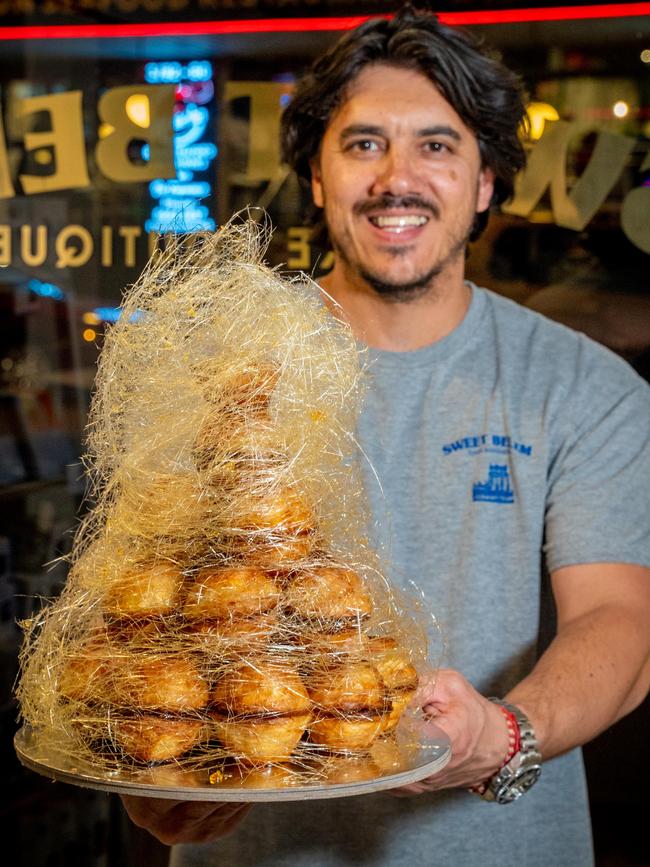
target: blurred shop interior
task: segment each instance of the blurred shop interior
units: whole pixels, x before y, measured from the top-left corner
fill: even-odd
[[[12,694],[20,636],[17,624],[60,591],[66,577],[65,556],[84,502],[83,446],[85,421],[104,330],[119,317],[120,293],[137,279],[161,233],[214,229],[238,210],[253,205],[267,210],[276,229],[267,256],[269,263],[318,275],[331,266],[331,254],[311,241],[307,220],[309,194],[280,162],[277,137],[280,115],[304,66],[340,35],[343,17],[391,13],[395,3],[378,0],[212,0],[71,0],[42,3],[0,1],[0,544],[1,753],[12,796],[0,810],[20,856],[12,864],[49,865],[78,864],[107,867],[165,863],[166,850],[128,824],[115,797],[52,783],[20,768],[11,749],[17,713]],[[553,3],[441,2],[434,5],[442,19],[483,35],[524,78],[530,95],[528,147],[531,169],[520,178],[515,199],[491,217],[486,234],[469,250],[469,278],[587,334],[626,359],[650,381],[650,4],[574,4],[568,17],[554,14]],[[650,769],[643,745],[648,708],[636,712],[586,748],[598,862],[603,867],[644,864],[642,808]]]

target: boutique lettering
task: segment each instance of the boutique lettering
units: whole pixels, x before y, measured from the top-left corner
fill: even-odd
[[[147,233],[141,226],[133,225],[113,226],[103,225],[97,238],[86,227],[76,224],[69,224],[57,230],[51,230],[48,226],[24,224],[19,226],[0,224],[0,267],[24,265],[30,267],[37,267],[48,263],[57,269],[79,268],[94,260],[103,267],[118,265],[135,267],[142,263],[144,257],[149,257],[159,241],[158,232]]]

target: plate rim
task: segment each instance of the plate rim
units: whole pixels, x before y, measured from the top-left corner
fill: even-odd
[[[270,802],[327,799],[368,794],[411,784],[440,772],[448,763],[451,758],[451,744],[447,735],[437,726],[427,722],[425,729],[427,746],[431,741],[431,747],[439,752],[435,758],[414,768],[357,782],[302,786],[288,786],[284,788],[261,788],[225,787],[213,788],[205,786],[189,787],[162,786],[157,784],[115,779],[105,779],[51,764],[30,755],[29,744],[25,743],[28,737],[35,737],[33,730],[26,723],[14,735],[14,748],[21,764],[30,770],[52,780],[87,788],[119,794],[184,801],[229,802]]]

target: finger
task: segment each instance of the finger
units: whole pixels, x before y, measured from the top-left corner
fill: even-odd
[[[178,842],[200,843],[207,842],[216,838],[225,836],[233,831],[245,817],[253,805],[249,803],[235,802],[236,803],[220,804],[207,815],[202,817],[197,812],[195,821],[191,820],[190,816],[179,816],[179,827],[175,830],[173,819],[169,828],[170,833],[176,833]]]
[[[227,802],[194,801],[190,802],[179,802],[167,815],[182,818],[183,822],[188,824],[193,823],[199,823],[211,818],[216,819],[220,818],[225,819],[240,810],[245,802]]]
[[[387,793],[393,797],[400,799],[411,798],[416,795],[420,794],[420,790],[415,790],[413,783],[412,785],[400,787],[400,788],[388,790]]]
[[[432,701],[435,691],[436,680],[437,676],[435,672],[432,672],[421,677],[413,700],[416,704],[423,707],[424,706]]]
[[[408,784],[395,789],[388,790],[390,794],[397,797],[410,797],[414,795],[418,795],[431,790],[429,787],[420,782],[415,782],[417,783]]]
[[[463,675],[456,671],[451,669],[441,669],[438,673],[430,699],[429,703],[440,709],[444,709],[458,700],[466,700],[470,694],[477,694],[472,686]]]
[[[162,818],[178,805],[183,803],[182,801],[170,799],[121,795],[121,800],[130,818],[137,826],[146,828],[151,821],[156,821]]]

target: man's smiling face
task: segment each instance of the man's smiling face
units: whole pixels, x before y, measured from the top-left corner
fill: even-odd
[[[379,63],[365,67],[348,89],[345,100],[332,117],[326,129],[318,156],[312,162],[312,189],[315,203],[324,209],[329,234],[336,253],[335,277],[354,283],[361,280],[382,296],[400,300],[416,297],[434,285],[437,277],[452,270],[463,272],[464,251],[475,214],[488,208],[493,190],[492,170],[482,168],[476,138],[433,84],[419,72]]]

